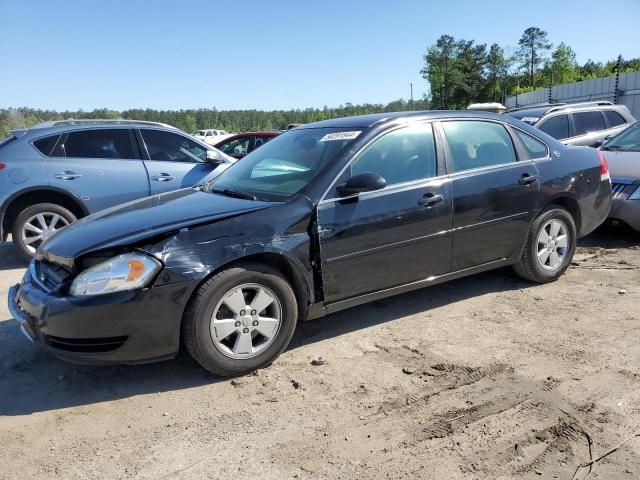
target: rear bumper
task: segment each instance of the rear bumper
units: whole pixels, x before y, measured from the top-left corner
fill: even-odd
[[[581,226],[577,236],[581,238],[589,234],[604,222],[607,218],[611,210],[612,202],[611,184],[609,180],[604,180],[599,182],[599,188],[595,189],[591,194],[586,196],[580,201],[581,221]]]
[[[21,284],[11,287],[8,297],[9,310],[20,326],[21,331],[29,338],[56,356],[75,363],[96,364],[143,363],[174,357],[179,350],[180,324],[183,311],[192,289],[187,282],[178,283],[131,292],[123,292],[93,297],[65,297],[44,291],[32,278],[28,270]]]

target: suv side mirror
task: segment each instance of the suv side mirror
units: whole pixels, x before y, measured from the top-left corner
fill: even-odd
[[[356,194],[372,191],[379,190],[386,187],[386,180],[378,174],[373,172],[365,172],[354,176],[345,182],[337,186],[336,190],[339,196],[344,197]]]
[[[219,164],[223,163],[223,159],[221,154],[216,150],[207,150],[206,155],[206,159],[207,163],[218,164]]]
[[[593,148],[597,148],[601,147],[604,143],[603,141],[597,141],[591,145]]]

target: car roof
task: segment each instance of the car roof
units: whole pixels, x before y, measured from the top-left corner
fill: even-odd
[[[113,119],[68,119],[62,120],[42,122],[33,126],[28,129],[20,129],[15,131],[21,134],[16,136],[26,135],[31,136],[60,132],[71,129],[76,130],[110,128],[119,127],[133,127],[131,126],[159,128],[174,130],[178,130],[176,127],[158,122],[154,122],[137,120]]]
[[[303,125],[294,129],[296,130],[300,129],[319,128],[369,128],[375,125],[398,122],[405,120],[411,120],[447,118],[453,117],[462,118],[504,119],[504,115],[481,111],[453,110],[431,110],[429,111],[419,111],[391,112],[338,118],[329,120],[325,120]]]

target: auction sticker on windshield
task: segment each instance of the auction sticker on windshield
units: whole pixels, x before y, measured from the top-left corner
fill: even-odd
[[[332,141],[351,140],[357,138],[361,131],[346,131],[342,132],[336,132],[327,134],[322,137],[319,141],[321,142]]]

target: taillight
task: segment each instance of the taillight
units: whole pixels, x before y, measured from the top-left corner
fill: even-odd
[[[601,181],[608,180],[610,180],[610,176],[607,162],[602,152],[598,150],[598,153],[601,165]]]
[[[2,163],[0,163],[0,170],[4,169],[6,165]]]

